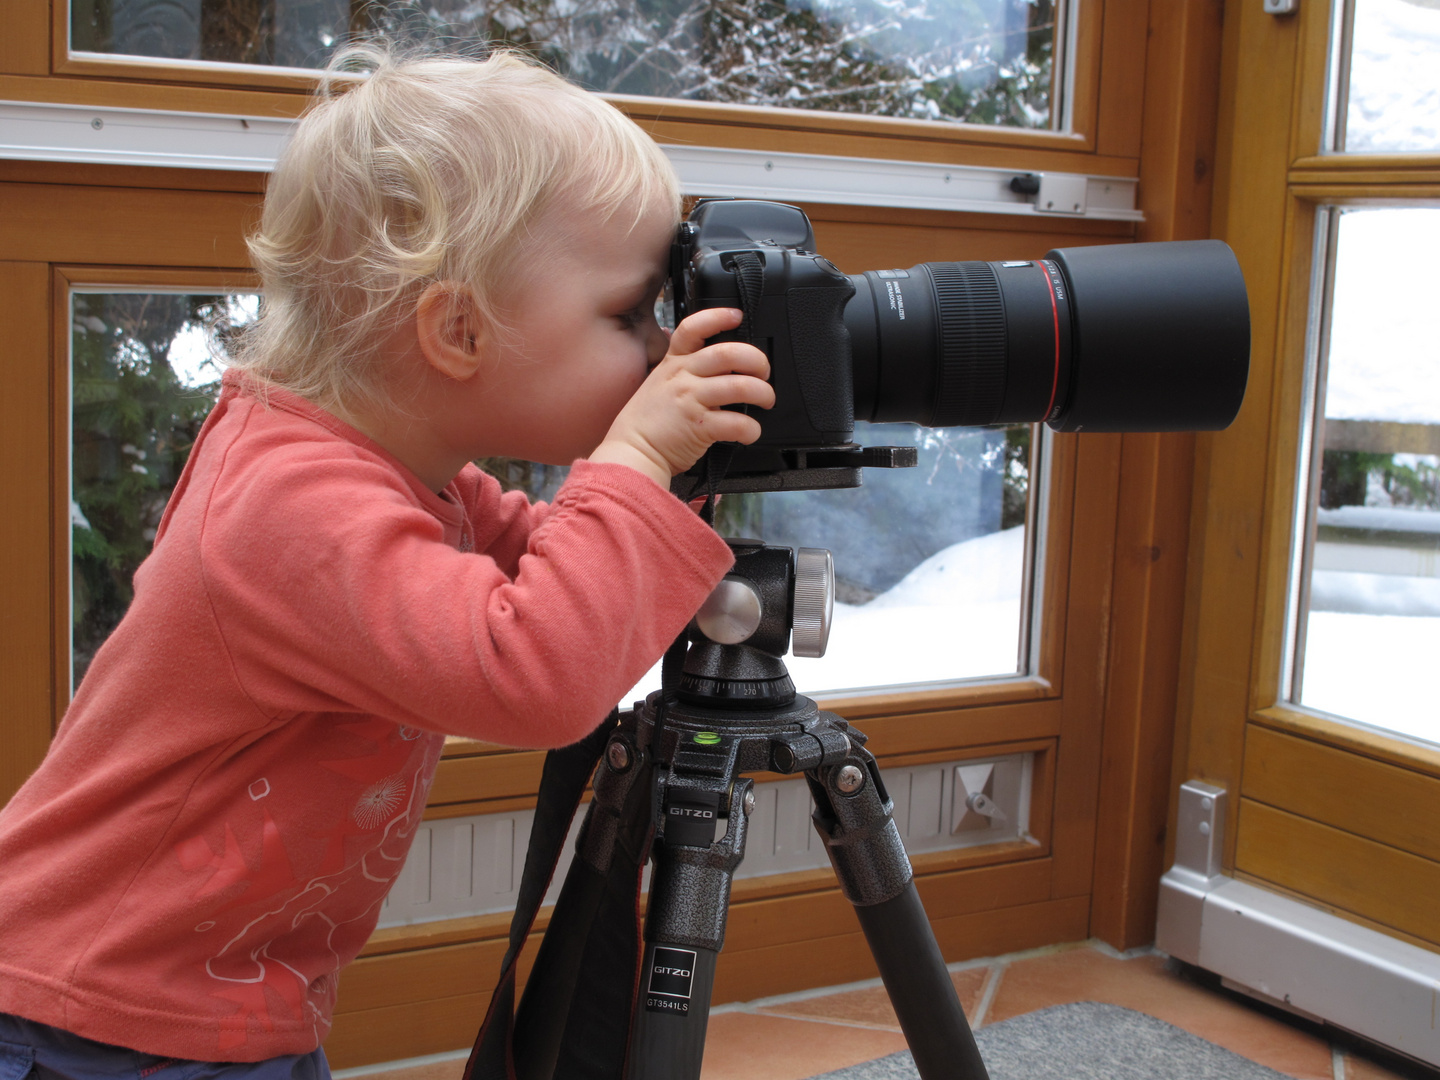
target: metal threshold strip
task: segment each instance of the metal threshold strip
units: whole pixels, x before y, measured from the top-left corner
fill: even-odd
[[[1174,865],[1161,879],[1156,945],[1169,955],[1221,976],[1229,984],[1313,1019],[1344,1029],[1435,1067],[1440,1061],[1440,956],[1301,902],[1220,874],[1220,839],[1224,834],[1225,790],[1193,780],[1181,786]]]
[[[1131,221],[1144,220],[1136,206],[1137,179],[875,159],[662,144],[689,195],[732,195],[784,201]],[[0,159],[266,172],[272,169],[295,122],[287,119],[30,102],[0,101]]]

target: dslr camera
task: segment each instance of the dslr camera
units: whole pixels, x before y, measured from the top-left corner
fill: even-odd
[[[853,441],[854,421],[915,423],[927,427],[1004,425],[1043,421],[1060,432],[1219,430],[1235,419],[1246,387],[1250,342],[1249,311],[1243,275],[1229,246],[1214,240],[1110,245],[1051,250],[1043,259],[922,263],[907,269],[872,270],[848,276],[817,252],[811,223],[799,207],[760,200],[713,199],[700,202],[676,231],[665,302],[675,323],[693,311],[718,306],[741,308],[746,316],[739,329],[714,340],[746,340],[760,347],[770,359],[776,405],[757,414],[763,433],[754,445],[719,445],[674,484],[677,494],[858,487],[861,467],[914,464],[913,447],[858,447]]]

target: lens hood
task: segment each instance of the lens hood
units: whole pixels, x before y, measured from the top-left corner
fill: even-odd
[[[1059,265],[1071,288],[1072,353],[1067,399],[1050,426],[1065,432],[1220,430],[1233,421],[1243,399],[1249,368],[1250,324],[1247,291],[1238,262],[1226,243],[1211,240],[1054,249],[1046,257]]]

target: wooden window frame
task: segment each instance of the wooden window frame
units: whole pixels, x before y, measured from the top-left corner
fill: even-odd
[[[1430,160],[1385,164],[1370,156],[1366,162],[1342,161],[1332,157],[1318,158],[1292,171],[1290,205],[1284,232],[1292,267],[1280,305],[1284,314],[1277,343],[1277,392],[1268,471],[1273,482],[1266,512],[1265,572],[1262,581],[1250,713],[1256,723],[1440,777],[1440,749],[1330,718],[1321,710],[1306,707],[1290,699],[1291,688],[1286,685],[1286,646],[1293,629],[1289,597],[1291,563],[1296,542],[1296,500],[1302,498],[1297,466],[1301,435],[1308,420],[1303,414],[1311,334],[1310,305],[1314,294],[1315,258],[1320,250],[1317,229],[1327,208],[1440,206],[1440,153]]]
[[[16,253],[55,251],[69,258],[52,264],[54,365],[50,374],[50,525],[51,605],[45,621],[51,626],[49,713],[52,732],[69,703],[69,492],[68,291],[75,288],[250,289],[258,285],[237,239],[258,211],[258,194],[152,191],[135,180],[132,188],[22,184],[11,189],[12,209],[29,225]],[[960,681],[934,687],[881,689],[873,693],[816,695],[823,706],[862,723],[883,741],[885,755],[1054,738],[1061,733],[1068,639],[1087,631],[1069,624],[1072,593],[1069,550],[1075,543],[1076,476],[1081,448],[1092,440],[1050,433],[1038,491],[1032,488],[1030,517],[1042,520],[1051,540],[1032,583],[1042,615],[1038,634],[1033,634],[1030,672]],[[515,751],[469,740],[452,739],[429,801],[436,817],[508,808],[515,797],[533,797],[543,753]],[[978,231],[979,258],[1039,256],[1025,246],[1048,245],[1060,225],[1069,233],[1121,239],[1132,227],[1122,222],[1071,222],[1002,218],[992,233]],[[873,243],[864,223],[846,219],[872,217],[816,206],[819,236],[839,229],[837,248]],[[172,265],[153,269],[123,263],[132,243],[143,251],[146,233],[164,228],[175,238],[164,245]],[[90,236],[83,225],[102,203],[130,225],[126,233]],[[146,171],[88,165],[80,173],[102,185]],[[1099,531],[1090,547],[1102,551],[1110,527],[1102,513],[1087,530]],[[953,217],[935,212],[898,211],[893,216],[924,223]],[[55,177],[65,167],[36,165],[28,171]],[[214,234],[231,233],[229,249],[218,249]],[[1098,607],[1104,602],[1098,593],[1084,601]],[[984,222],[985,215],[967,215],[967,223]],[[1107,578],[1090,576],[1098,588]]]
[[[1355,183],[1356,163],[1323,157],[1319,166],[1307,163],[1299,180],[1292,170],[1284,241],[1290,253],[1291,270],[1279,304],[1283,315],[1277,342],[1276,400],[1267,470],[1272,480],[1266,513],[1264,560],[1249,715],[1255,723],[1440,777],[1440,748],[1425,746],[1404,737],[1333,719],[1321,709],[1307,707],[1291,699],[1293,688],[1287,685],[1287,655],[1295,612],[1290,602],[1291,576],[1297,537],[1297,501],[1307,495],[1300,487],[1299,457],[1302,434],[1309,419],[1305,414],[1306,381],[1312,378],[1309,351],[1315,347],[1311,311],[1316,275],[1324,272],[1315,260],[1334,239],[1333,231],[1324,241],[1317,235],[1328,208],[1440,206],[1440,153],[1431,162],[1409,161],[1400,169],[1380,167],[1373,159],[1362,164],[1365,178]],[[1416,179],[1431,173],[1430,184]]]
[[[75,292],[127,292],[153,290],[157,292],[194,293],[255,292],[259,287],[259,276],[251,271],[197,269],[192,270],[60,264],[52,266],[54,304],[52,314],[56,361],[52,367],[51,404],[53,504],[52,541],[53,589],[53,723],[57,726],[72,697],[73,640],[70,615],[73,603],[70,499],[72,492],[72,297]]]
[[[69,347],[68,304],[55,308],[69,274],[127,285],[251,279],[242,237],[260,211],[261,191],[255,177],[102,166],[63,166],[26,162],[0,162],[4,210],[0,241],[0,312],[9,331],[4,359],[11,388],[7,393],[3,448],[20,467],[12,495],[14,508],[0,541],[8,571],[3,582],[7,611],[0,674],[8,708],[0,762],[0,796],[7,799],[43,756],[68,701],[69,614]],[[163,247],[167,266],[150,270],[136,254]],[[95,230],[91,222],[110,221],[112,228]]]
[[[1114,64],[1102,70],[1102,58],[1143,55],[1147,31],[1145,6],[1118,0],[1072,0],[1075,6],[1068,131],[1022,129],[616,95],[605,96],[663,142],[873,158],[1077,171],[1076,156],[1087,159],[1084,169],[1093,174],[1135,177],[1134,159],[1138,156],[1142,73],[1135,64]],[[309,72],[238,64],[169,61],[69,52],[69,0],[49,0],[48,4],[23,6],[0,45],[0,98],[152,109],[189,110],[271,116],[298,116],[317,81]]]
[[[1009,744],[1050,740],[1060,735],[1059,699],[1064,695],[1063,661],[1070,571],[1064,543],[1050,542],[1027,581],[1039,601],[1024,604],[1027,615],[1039,608],[1040,626],[1021,625],[1032,641],[1030,671],[959,680],[932,687],[921,684],[839,694],[814,694],[820,706],[866,724],[884,734],[886,765],[914,765],[926,751],[943,745],[948,750],[1005,743],[1005,752],[1020,752]],[[70,549],[71,419],[69,354],[71,295],[74,291],[141,290],[200,292],[252,291],[260,288],[257,275],[243,270],[148,268],[67,264],[53,266],[53,341],[56,347],[49,394],[51,404],[52,610],[52,731],[70,703]],[[515,750],[465,738],[449,738],[430,798],[426,818],[493,812],[533,806],[544,752]],[[1039,469],[1040,483],[1031,493],[1027,528],[1038,522],[1050,536],[1070,538],[1074,525],[1077,438],[1048,433]],[[945,728],[963,728],[964,742],[945,746]],[[972,711],[1003,707],[1003,713],[974,722],[968,718]]]

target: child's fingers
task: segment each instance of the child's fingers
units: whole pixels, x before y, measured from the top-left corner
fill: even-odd
[[[754,443],[760,436],[762,429],[758,420],[739,412],[723,410],[716,410],[707,416],[706,428],[707,440],[715,442],[736,442],[746,444]]]
[[[738,342],[725,342],[711,345],[693,353],[680,357],[680,362],[693,373],[706,378],[725,374],[736,373],[763,379],[768,378],[770,371],[769,361],[764,352],[752,345]]]
[[[736,329],[743,320],[743,312],[734,308],[708,308],[691,314],[676,327],[671,336],[670,352],[674,354],[685,354],[697,352],[703,347],[707,339],[723,332]]]
[[[710,410],[733,404],[747,404],[769,409],[775,404],[775,393],[772,386],[760,379],[742,375],[720,375],[702,380],[695,389],[695,401]]]

